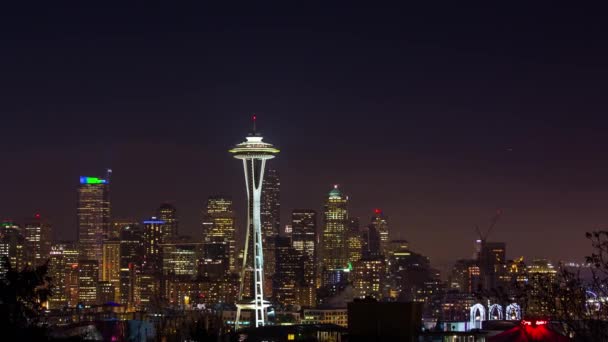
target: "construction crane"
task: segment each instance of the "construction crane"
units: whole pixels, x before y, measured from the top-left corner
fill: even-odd
[[[502,214],[502,210],[498,209],[496,213],[493,217],[490,224],[485,233],[486,234],[483,233],[478,225],[476,226],[476,230],[479,236],[479,242],[484,243],[487,239]]]

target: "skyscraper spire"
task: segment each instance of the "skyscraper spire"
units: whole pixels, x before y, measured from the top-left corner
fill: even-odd
[[[253,132],[254,136],[257,132],[256,131],[256,123],[257,117],[255,113],[254,112],[252,116]]]

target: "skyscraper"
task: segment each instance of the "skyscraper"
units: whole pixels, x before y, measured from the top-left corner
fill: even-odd
[[[325,206],[324,217],[324,224],[321,241],[321,246],[322,256],[321,260],[323,269],[327,271],[343,270],[347,266],[348,262],[347,236],[349,223],[348,218],[348,198],[339,189],[335,184],[333,188],[329,193]]]
[[[242,160],[245,173],[245,182],[248,201],[248,209],[243,267],[241,273],[241,283],[237,307],[236,328],[238,328],[240,317],[241,309],[251,309],[255,311],[255,327],[265,325],[267,304],[265,303],[263,291],[264,273],[263,240],[261,221],[261,195],[266,161],[275,157],[279,150],[275,148],[271,144],[263,142],[263,137],[256,132],[255,125],[256,116],[253,116],[253,132],[246,137],[246,141],[235,146],[230,152],[234,154],[235,158]],[[253,271],[253,300],[243,300],[243,292],[245,273]]]
[[[78,190],[78,203],[77,207],[78,229],[78,241],[80,245],[81,259],[92,260],[96,260],[99,266],[102,262],[102,248],[103,240],[107,238],[109,233],[110,215],[109,180],[110,171],[108,171],[108,179],[102,179],[94,177],[80,177],[80,184]]]
[[[178,221],[176,207],[169,203],[164,203],[160,205],[157,211],[157,217],[161,220],[165,222],[165,226],[163,228],[163,242],[171,238],[178,236]]]
[[[135,305],[135,287],[136,273],[140,271],[143,257],[143,232],[138,225],[130,225],[122,228],[120,232],[120,297],[120,303],[127,306],[129,309],[133,309]]]
[[[260,215],[263,240],[264,270],[265,282],[266,286],[264,290],[271,297],[273,289],[272,281],[276,268],[276,249],[275,242],[280,230],[280,180],[278,172],[268,164],[264,173],[261,196],[261,210]]]
[[[233,209],[233,203],[230,198],[223,196],[213,196],[208,198],[203,214],[203,241],[207,244],[216,244],[220,243],[226,245],[225,251],[229,264],[230,271],[236,271],[236,232],[235,215]]]
[[[99,266],[96,260],[80,260],[78,263],[78,302],[87,305],[97,305],[98,293],[97,289],[99,277]]]
[[[305,285],[315,287],[316,271],[316,227],[317,223],[316,218],[316,211],[309,209],[296,209],[292,211],[292,240],[293,248],[302,256],[303,268],[303,280]]]
[[[43,221],[40,214],[36,213],[24,226],[24,235],[28,253],[27,257],[29,265],[36,266],[40,265],[49,259],[52,241],[52,236],[51,227],[49,223]]]
[[[275,244],[276,248],[276,272],[273,279],[274,287],[274,296],[279,304],[286,305],[291,305],[296,304],[296,290],[303,281],[303,266],[301,254],[292,247],[291,240],[287,237],[277,235]]]
[[[374,214],[371,219],[371,225],[373,225],[378,234],[379,238],[379,245],[381,254],[387,256],[387,248],[390,240],[389,235],[388,218],[384,215],[382,209],[374,209]]]
[[[119,239],[111,239],[104,241],[103,246],[102,281],[107,282],[112,285],[112,288],[115,292],[112,301],[117,302],[121,301],[120,300],[120,250],[121,244]]]
[[[0,257],[6,257],[10,263],[10,265],[13,269],[20,270],[24,268],[27,264],[26,243],[25,239],[22,234],[19,226],[12,222],[2,222],[0,225]],[[0,279],[8,270],[5,266],[4,261],[0,265]]]
[[[155,217],[151,217],[150,219],[143,221],[143,237],[144,263],[147,269],[156,271],[160,271],[162,267],[162,254],[161,245],[163,238],[163,229],[165,226],[165,221],[159,219]]]

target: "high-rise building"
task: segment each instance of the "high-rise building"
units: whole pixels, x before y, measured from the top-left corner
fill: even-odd
[[[233,203],[230,198],[223,196],[213,196],[208,198],[203,215],[203,241],[206,243],[216,244],[217,243],[225,244],[227,247],[224,251],[229,264],[230,271],[234,272],[236,269],[236,231],[235,216],[233,208]]]
[[[102,179],[94,177],[80,177],[80,184],[78,188],[78,202],[77,206],[78,230],[78,241],[80,245],[81,259],[92,260],[96,260],[99,266],[102,262],[102,247],[103,241],[109,236],[110,217],[109,176],[110,172],[109,170],[107,179]]]
[[[496,289],[499,285],[500,279],[506,272],[506,244],[503,242],[494,242],[480,241],[480,251],[478,255],[478,263],[480,274],[481,286],[486,290]]]
[[[274,285],[274,289],[273,294],[279,304],[286,305],[291,305],[296,304],[296,289],[303,285],[303,264],[301,255],[291,244],[291,240],[287,237],[277,235],[275,244],[276,248],[276,270],[273,281]]]
[[[388,218],[384,215],[382,209],[374,209],[374,214],[371,219],[371,225],[374,226],[379,235],[380,253],[386,255],[389,242],[390,241],[389,236]]]
[[[78,302],[86,306],[96,305],[98,300],[99,265],[96,260],[85,260],[83,259],[78,261]]]
[[[121,232],[123,228],[131,226],[136,226],[138,223],[138,221],[134,219],[130,218],[112,218],[112,220],[110,226],[110,231],[108,235],[108,239],[116,239],[120,238]]]
[[[229,273],[229,260],[228,256],[229,244],[222,242],[203,242],[203,257],[200,266],[200,275],[213,281],[226,277]]]
[[[24,226],[24,236],[26,241],[28,264],[35,266],[41,265],[49,259],[52,240],[51,224],[43,221],[40,214],[36,213]]]
[[[253,132],[246,137],[246,141],[235,146],[230,151],[236,158],[242,160],[245,173],[245,181],[248,203],[245,250],[241,272],[241,285],[237,306],[236,328],[238,328],[241,310],[246,309],[255,311],[254,327],[263,326],[266,320],[266,309],[268,305],[264,297],[264,268],[263,239],[261,217],[261,195],[263,187],[264,172],[267,160],[274,158],[279,151],[270,144],[262,141],[263,137],[255,130],[255,117],[254,115]],[[250,285],[244,283],[246,273],[249,273],[253,271],[252,292],[254,296],[253,300],[243,298],[243,288]]]
[[[70,242],[62,242],[52,245],[49,261],[49,268],[48,273],[52,280],[54,288],[53,294],[49,299],[49,309],[60,309],[67,306],[72,307],[76,306],[78,302],[78,263],[79,251],[75,244]]]
[[[348,218],[348,197],[343,194],[336,184],[329,193],[325,206],[324,217],[324,225],[321,240],[321,263],[323,270],[328,271],[343,270],[348,264],[348,258],[347,237],[349,221]]]
[[[150,217],[152,218],[143,221],[143,240],[144,262],[145,267],[153,270],[160,271],[162,267],[162,251],[160,246],[163,240],[163,229],[165,226],[165,221],[159,219],[155,217]]]
[[[353,270],[351,274],[355,296],[361,298],[369,296],[379,300],[383,298],[383,282],[385,278],[386,265],[384,259],[381,257],[372,257],[370,258],[364,258],[354,263]]]
[[[381,238],[376,226],[377,225],[371,224],[363,231],[362,236],[363,244],[362,242],[363,255],[367,257],[373,257],[378,256],[383,254],[381,248]]]
[[[316,211],[309,209],[296,209],[292,211],[292,233],[291,235],[293,248],[302,256],[303,268],[303,278],[304,284],[313,287],[316,285],[316,248],[317,228]]]
[[[20,270],[24,268],[27,264],[26,241],[22,234],[19,226],[12,222],[2,222],[0,225],[0,257],[6,257],[13,269]],[[4,262],[0,262],[0,279],[8,270],[5,266]]]
[[[115,292],[112,301],[116,302],[120,302],[120,283],[121,257],[120,253],[121,249],[121,241],[118,239],[112,239],[104,241],[103,246],[102,280],[102,281],[107,282],[112,285],[112,288]],[[109,291],[108,288],[104,288],[104,291]]]
[[[461,259],[456,261],[449,278],[449,288],[464,293],[473,293],[477,291],[480,284],[480,271],[476,260],[468,259]]]
[[[551,289],[557,278],[557,271],[553,265],[546,259],[534,259],[527,268],[528,275],[530,300],[526,312],[531,315],[544,316],[549,315],[554,304],[549,303],[549,299],[546,293],[550,293]]]
[[[261,210],[260,214],[262,234],[264,240],[263,244],[265,288],[264,291],[269,297],[273,296],[273,275],[276,270],[276,249],[275,242],[280,230],[280,180],[278,172],[268,164],[264,176],[261,197]]]
[[[167,276],[172,276],[194,278],[197,274],[198,264],[198,260],[201,259],[202,247],[202,243],[198,242],[193,242],[191,238],[187,237],[182,237],[178,238],[175,238],[161,245],[163,258],[163,274]]]
[[[178,236],[178,221],[176,207],[169,203],[164,203],[160,205],[157,211],[157,218],[165,222],[165,226],[163,228],[163,242]]]
[[[127,306],[129,310],[134,309],[135,303],[134,292],[136,276],[136,272],[140,271],[143,260],[143,230],[137,225],[130,225],[122,227],[120,234],[120,287],[119,291],[120,295],[120,303]]]
[[[280,231],[280,180],[278,172],[269,165],[265,170],[262,188],[260,216],[263,236],[267,238],[274,238],[274,236],[278,235]]]

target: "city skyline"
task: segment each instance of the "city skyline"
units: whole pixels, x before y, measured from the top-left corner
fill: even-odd
[[[14,34],[1,57],[5,135],[0,136],[0,155],[14,166],[3,170],[2,187],[8,195],[0,200],[1,216],[19,221],[37,212],[52,221],[56,237],[76,240],[75,183],[80,175],[98,176],[107,167],[114,169],[112,192],[113,217],[149,218],[161,202],[170,201],[178,208],[181,233],[196,236],[206,197],[220,193],[234,198],[241,232],[245,203],[240,197],[239,174],[222,149],[236,143],[253,111],[259,114],[262,131],[286,153],[272,164],[281,174],[281,222],[287,222],[292,208],[311,208],[321,213],[326,190],[336,183],[350,196],[350,211],[365,225],[374,208],[380,208],[389,216],[394,238],[406,239],[436,265],[473,255],[476,226],[487,227],[496,209],[504,212],[489,240],[507,242],[507,257],[547,257],[553,260],[581,260],[589,251],[584,232],[604,227],[608,222],[603,203],[608,184],[604,180],[608,164],[602,157],[605,153],[606,107],[603,95],[607,51],[602,47],[604,23],[592,29],[584,24],[598,19],[592,9],[543,8],[531,6],[525,14],[507,8],[487,14],[481,9],[451,8],[441,11],[418,9],[348,9],[335,7],[276,15],[281,9],[213,10],[222,15],[206,17],[205,11],[195,9],[178,20],[167,11],[133,8],[105,8],[75,16],[76,9],[51,10],[57,21],[36,20],[48,13],[32,13],[31,20],[7,18],[1,24]],[[550,233],[550,243],[539,243]],[[119,25],[108,26],[108,17]],[[155,168],[143,167],[154,160]]]

